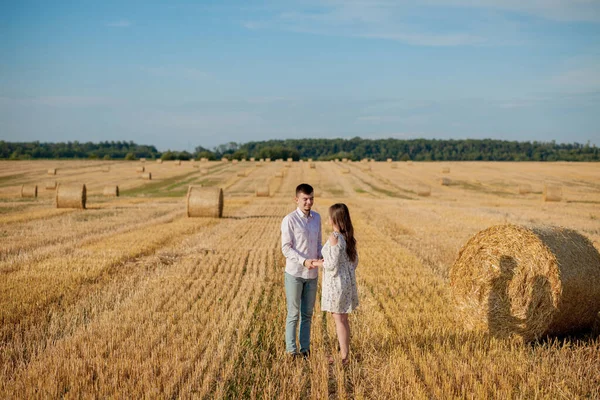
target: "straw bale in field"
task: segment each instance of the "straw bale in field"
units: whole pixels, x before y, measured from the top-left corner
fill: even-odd
[[[37,198],[38,190],[38,189],[37,185],[22,185],[21,187],[20,194],[22,198]]]
[[[451,183],[451,179],[444,177],[439,179],[440,184],[444,186],[449,186]]]
[[[532,186],[529,184],[520,184],[518,188],[519,194],[528,194],[532,192]]]
[[[467,328],[488,330],[494,336],[504,337],[516,334],[528,342],[547,335],[564,334],[591,329],[600,311],[600,255],[589,240],[574,230],[556,227],[527,227],[516,225],[500,225],[491,227],[476,234],[464,245],[450,271],[450,282],[454,299],[461,318]]]
[[[422,185],[418,187],[416,191],[417,195],[423,197],[427,197],[431,195],[431,189],[430,187],[425,185]]]
[[[339,158],[335,158],[335,160],[333,160],[337,163],[341,161],[340,160]]]
[[[46,181],[45,185],[45,189],[48,190],[55,190],[57,186],[57,181]]]
[[[181,164],[181,160],[175,160],[175,165],[180,166]]]
[[[348,161],[348,159],[346,158],[342,158],[342,162],[345,163],[349,162]]]
[[[277,160],[276,158],[276,162],[283,162],[283,159],[282,158],[278,158]]]
[[[397,163],[391,163],[390,166],[392,169],[397,169],[398,166]]]
[[[309,166],[311,169],[315,169],[316,168],[316,164],[314,162],[310,162]]]
[[[141,178],[145,180],[152,180],[152,176],[151,172],[145,172],[141,174]]]
[[[193,168],[199,168],[200,166],[196,164],[195,165],[194,163]]]
[[[158,159],[155,161],[159,164],[162,164],[163,162],[163,160],[162,159]]]
[[[56,190],[56,204],[57,208],[78,208],[85,209],[87,196],[85,184],[77,183],[59,183]]]
[[[443,168],[442,168],[441,172],[444,173],[450,173],[450,169],[449,167],[445,167]]]
[[[367,166],[362,167],[362,171],[371,171],[371,166],[369,165],[365,165]]]
[[[543,200],[546,202],[560,202],[562,199],[562,188],[561,186],[551,185],[546,185],[544,186],[543,195]]]
[[[242,158],[241,161],[241,162],[245,162],[248,160],[246,158]]]
[[[310,163],[314,161],[313,160],[312,158],[308,158],[308,160],[306,160]]]
[[[242,170],[243,171],[239,171],[237,174],[238,177],[246,177],[246,172]]]
[[[409,161],[406,161],[407,165],[413,165],[413,162],[411,160],[407,160]]]
[[[350,173],[350,169],[348,168],[342,168],[341,171],[342,174],[348,174]]]
[[[207,170],[209,169],[203,168],[201,169],[200,170],[200,174],[204,175],[208,174],[209,171]]]
[[[258,188],[256,188],[255,195],[256,193],[256,197],[269,197],[270,195],[270,190],[268,185],[265,185],[265,186]]]
[[[140,158],[139,161],[142,162],[146,162],[146,158]]]
[[[286,168],[290,168],[292,167],[292,163],[291,162],[287,162],[285,165]]]
[[[364,158],[359,161],[362,163],[367,163],[368,162],[368,158]]]
[[[203,157],[199,160],[202,162],[208,162],[208,158],[207,157]]]
[[[139,166],[141,167],[136,167],[136,171],[137,173],[141,173],[145,172],[145,167],[143,166]]]
[[[108,185],[103,187],[103,196],[112,197],[118,197],[119,195],[119,187],[116,185]]]
[[[57,169],[55,168],[51,168],[47,170],[47,174],[50,175],[56,175],[57,173]]]
[[[287,161],[288,163],[293,162],[293,158],[289,157],[288,159],[287,157]]]
[[[387,158],[387,160],[386,160],[388,163],[392,163],[393,159],[392,161],[392,158]]]
[[[271,162],[271,158],[266,158],[265,157],[264,162],[270,163]]]
[[[283,171],[278,171],[280,172],[276,172],[275,175],[276,178],[283,178],[284,176],[284,175]]]
[[[255,162],[255,157],[251,157],[250,160],[250,162]]]
[[[235,160],[232,160],[232,164],[238,164],[238,160],[237,159],[233,159]]]
[[[213,187],[189,186],[186,198],[187,216],[190,217],[204,217],[221,218],[223,213],[223,191],[221,188]]]

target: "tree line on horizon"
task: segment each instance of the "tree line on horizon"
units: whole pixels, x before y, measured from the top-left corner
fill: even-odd
[[[244,143],[231,142],[218,146],[211,150],[201,146],[196,147],[194,152],[182,151],[171,151],[159,152],[155,146],[137,144],[131,141],[106,141],[97,143],[89,142],[82,143],[77,141],[52,143],[37,142],[12,142],[0,141],[0,159],[16,160],[37,159],[74,159],[135,160],[141,158],[171,160],[186,160],[204,157],[214,161],[223,158],[239,160],[252,157],[258,158],[285,159],[290,158],[297,160],[310,158],[325,161],[346,158],[351,160],[372,159],[379,161],[384,161],[389,158],[396,161],[587,161],[600,161],[600,149],[594,145],[575,143],[537,142],[525,142],[488,139],[461,139],[453,140],[419,139],[404,140],[398,139],[364,139],[356,137],[351,139],[296,139],[255,141]]]

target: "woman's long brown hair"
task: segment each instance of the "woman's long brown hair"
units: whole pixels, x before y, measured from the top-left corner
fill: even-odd
[[[336,203],[329,208],[329,214],[333,222],[338,228],[341,234],[343,235],[347,245],[346,248],[346,252],[350,261],[355,262],[357,258],[356,241],[354,237],[354,231],[349,211],[346,205],[342,203]]]

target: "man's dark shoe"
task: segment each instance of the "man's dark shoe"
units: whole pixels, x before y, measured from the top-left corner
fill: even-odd
[[[305,360],[309,358],[310,354],[310,351],[308,350],[306,351],[301,351],[300,355],[301,355]]]

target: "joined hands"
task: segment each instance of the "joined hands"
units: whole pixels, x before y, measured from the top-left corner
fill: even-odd
[[[307,259],[305,262],[306,268],[310,269],[309,270],[323,266],[323,259]]]

